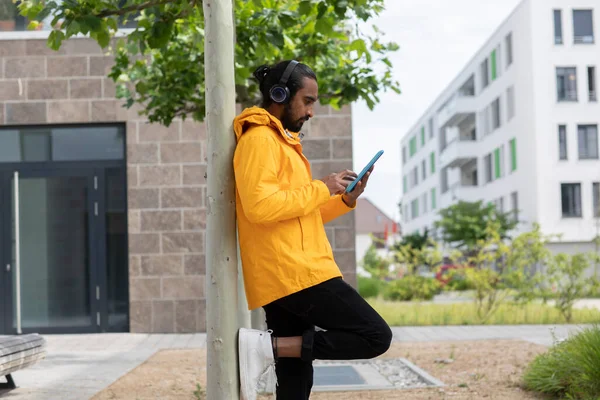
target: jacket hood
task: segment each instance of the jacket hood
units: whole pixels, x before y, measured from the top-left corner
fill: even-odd
[[[237,141],[239,141],[242,135],[251,128],[257,126],[268,126],[280,133],[290,144],[298,144],[297,134],[286,131],[283,127],[280,120],[271,114],[264,108],[254,106],[244,110],[234,119],[233,126]]]

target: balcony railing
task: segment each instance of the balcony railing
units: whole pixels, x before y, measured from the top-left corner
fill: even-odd
[[[595,91],[589,91],[589,101],[592,102],[596,102],[597,100],[597,92]]]

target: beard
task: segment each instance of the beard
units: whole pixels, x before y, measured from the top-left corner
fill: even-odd
[[[289,131],[294,132],[300,132],[304,123],[308,119],[305,117],[297,119],[292,116],[291,108],[289,104],[285,106],[284,111],[282,118],[282,123],[283,127]]]

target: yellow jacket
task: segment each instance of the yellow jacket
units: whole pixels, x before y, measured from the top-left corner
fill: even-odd
[[[236,188],[238,230],[245,287],[249,309],[255,309],[278,299],[333,278],[343,276],[334,259],[332,249],[325,232],[324,224],[350,211],[339,195],[331,196],[328,187],[321,181],[312,179],[310,165],[305,157],[297,134],[289,133],[284,130],[280,121],[262,108],[250,107],[234,119],[234,130],[237,140],[234,161]]]

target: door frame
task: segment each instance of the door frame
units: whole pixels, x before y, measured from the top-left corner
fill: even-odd
[[[1,303],[5,304],[4,309],[0,311],[4,316],[0,322],[0,333],[16,334],[16,330],[13,326],[13,301],[12,274],[6,273],[6,264],[12,263],[12,206],[13,200],[11,194],[14,171],[18,171],[20,179],[51,177],[64,177],[75,176],[87,178],[88,239],[89,277],[90,324],[83,327],[53,327],[23,328],[22,333],[40,333],[44,334],[67,333],[88,333],[105,332],[109,330],[108,321],[108,315],[106,247],[106,222],[104,217],[106,204],[105,168],[122,168],[126,174],[126,165],[123,159],[119,161],[56,162],[14,163],[0,164],[0,183],[6,190],[2,190],[2,195],[0,201],[0,227],[2,231],[0,247],[0,259],[2,267],[0,277],[0,294],[4,293]]]

